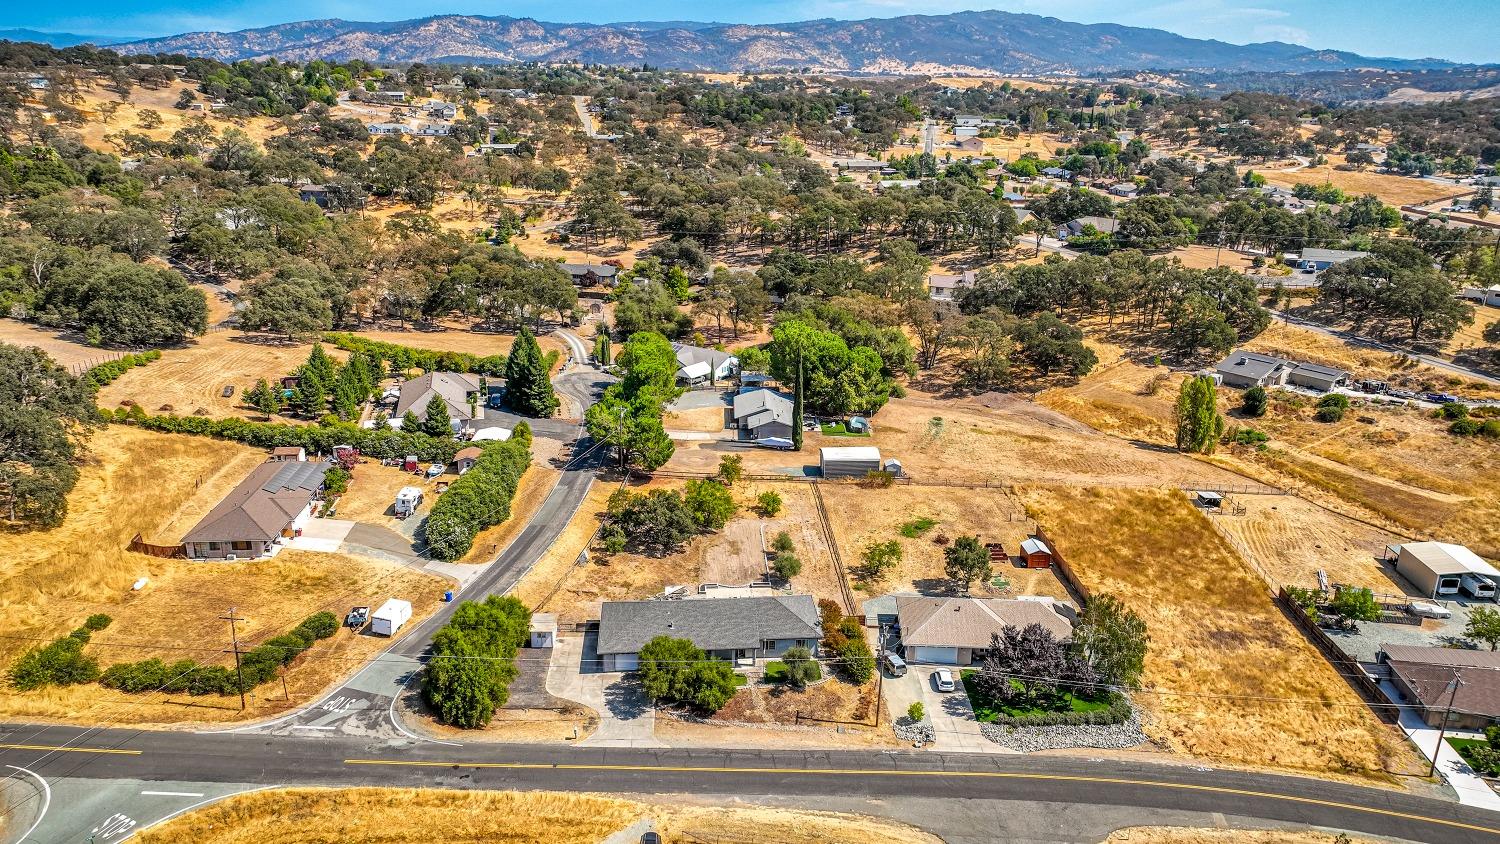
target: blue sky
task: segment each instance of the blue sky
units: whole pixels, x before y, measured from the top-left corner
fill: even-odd
[[[238,29],[305,19],[333,17],[360,20],[395,20],[445,13],[508,15],[554,21],[689,20],[764,23],[826,17],[846,19],[991,8],[1041,14],[1088,23],[1109,22],[1166,29],[1185,35],[1241,43],[1276,40],[1382,56],[1435,57],[1474,62],[1500,62],[1500,19],[1495,0],[1197,0],[1069,0],[1005,0],[991,4],[971,0],[649,0],[623,4],[613,0],[575,0],[565,6],[552,0],[521,0],[504,4],[475,0],[251,0],[78,0],[60,4],[11,3],[0,15],[0,26],[125,36],[163,35],[202,29]]]

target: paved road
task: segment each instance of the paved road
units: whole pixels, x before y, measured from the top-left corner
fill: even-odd
[[[1319,323],[1296,316],[1280,310],[1269,310],[1275,317],[1319,333],[1339,339],[1354,345],[1392,353],[1404,354],[1432,367],[1466,377],[1494,384],[1500,384],[1500,378],[1486,372],[1457,364],[1440,357],[1412,352],[1407,349],[1361,336],[1349,331],[1334,329]]]
[[[592,748],[478,744],[451,748],[330,735],[319,739],[226,734],[196,734],[5,725],[0,726],[0,764],[18,765],[49,779],[74,779],[339,786],[369,785],[504,789],[546,789],[616,793],[831,797],[880,801],[995,799],[1044,803],[1062,807],[1054,826],[1065,830],[1068,806],[1212,813],[1426,842],[1500,842],[1500,814],[1397,792],[1295,777],[1113,759],[916,752]],[[54,805],[57,826],[40,828],[36,841],[78,840],[53,837],[50,830],[93,819],[72,818]],[[997,817],[992,840],[1007,840]]]

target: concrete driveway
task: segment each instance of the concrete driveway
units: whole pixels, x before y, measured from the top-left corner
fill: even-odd
[[[599,715],[599,727],[579,745],[647,748],[668,746],[654,737],[655,712],[641,691],[638,684],[630,675],[600,672],[599,661],[593,650],[593,635],[558,637],[545,686],[551,694],[588,706]]]
[[[884,686],[891,718],[903,717],[912,702],[921,702],[934,727],[935,741],[928,749],[940,751],[991,753],[1010,752],[983,737],[968,700],[960,685],[957,691],[949,693],[936,692],[931,676],[940,666],[922,666],[912,665],[904,677],[886,679]],[[958,679],[959,667],[949,667]]]
[[[291,539],[287,543],[288,548],[331,553],[337,552],[356,523],[348,520],[320,518],[309,519],[303,528],[301,535]]]

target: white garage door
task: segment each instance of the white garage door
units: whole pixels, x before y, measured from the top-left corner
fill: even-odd
[[[918,646],[915,650],[915,661],[921,663],[956,664],[958,660],[958,649],[950,647],[926,647]]]
[[[638,670],[638,654],[618,654],[613,656],[614,662],[614,667],[616,671],[633,671]]]

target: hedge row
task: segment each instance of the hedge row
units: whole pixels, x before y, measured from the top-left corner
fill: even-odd
[[[158,349],[144,352],[127,354],[116,360],[103,363],[90,368],[84,373],[84,379],[97,388],[107,385],[134,367],[144,366],[159,359],[162,355]]]
[[[474,537],[482,530],[509,518],[511,501],[521,478],[530,463],[531,431],[525,423],[519,423],[508,441],[487,443],[475,464],[455,481],[433,506],[425,526],[425,540],[432,556],[444,560],[459,559],[471,549]]]
[[[390,364],[392,369],[400,371],[417,368],[427,371],[444,371],[473,373],[494,376],[503,376],[508,357],[503,354],[480,356],[461,352],[430,350],[370,339],[346,332],[332,332],[324,335],[325,340],[338,348],[352,353],[370,352]]]
[[[99,411],[105,422],[133,424],[155,431],[217,437],[267,449],[284,446],[301,446],[311,453],[330,454],[335,446],[345,444],[355,446],[362,455],[382,459],[416,455],[421,461],[448,464],[462,444],[450,438],[441,438],[395,430],[369,430],[347,422],[330,422],[313,425],[255,422],[238,418],[212,419],[206,417],[169,415],[149,416],[138,406]]]
[[[1109,708],[1102,710],[1083,712],[1051,712],[1017,716],[997,714],[993,721],[996,725],[1020,727],[1114,725],[1123,723],[1131,717],[1132,708],[1128,700],[1122,695],[1112,691]]]
[[[112,620],[107,614],[96,614],[90,616],[80,628],[41,647],[34,648],[22,655],[13,666],[8,678],[11,685],[18,690],[27,691],[50,685],[63,686],[90,683],[100,677],[99,667],[95,659],[82,653],[82,649],[90,640],[92,633],[107,628]]]
[[[241,687],[234,669],[217,665],[202,665],[189,658],[168,664],[157,658],[112,665],[99,676],[100,685],[129,693],[154,692],[227,695],[250,690],[261,684],[275,679],[279,668],[289,664],[316,641],[332,636],[339,629],[339,620],[330,612],[319,612],[309,617],[288,633],[273,638],[240,656],[240,672],[244,681]]]

